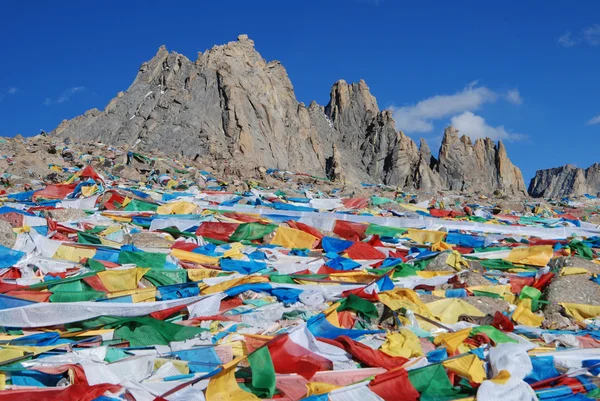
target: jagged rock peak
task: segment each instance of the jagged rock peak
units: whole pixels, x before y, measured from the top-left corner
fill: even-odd
[[[459,136],[459,131],[455,128],[450,126],[445,129],[439,153],[439,159],[435,170],[439,171],[442,184],[453,190],[469,192],[479,191],[485,193],[499,191],[509,194],[525,194],[525,185],[520,170],[514,166],[508,158],[505,147],[501,142],[497,145],[489,138],[479,138],[473,143],[470,137],[466,135]]]
[[[449,127],[445,128],[440,148],[439,155],[446,155],[450,148],[453,144],[459,141],[458,130],[451,126],[447,126]]]
[[[427,142],[424,138],[420,138],[419,149],[420,152],[424,154],[431,154],[431,152],[429,146]]]
[[[487,192],[508,187],[511,192],[518,192],[517,170],[505,156],[505,149],[499,144],[497,150],[492,141],[476,141],[474,147],[468,137],[459,138],[457,130],[449,126],[445,131],[438,161],[423,140],[418,148],[413,139],[396,130],[392,111],[380,110],[365,81],[350,83],[340,80],[332,85],[328,104],[324,107],[312,101],[308,107],[296,98],[292,84],[284,67],[277,61],[265,61],[247,35],[240,35],[237,40],[198,53],[198,58],[194,62],[162,45],[150,60],[142,64],[132,85],[112,99],[102,112],[95,109],[59,125],[52,134],[80,141],[101,141],[118,146],[135,146],[140,151],[158,149],[167,154],[188,156],[196,159],[205,157],[252,168],[263,166],[303,172],[355,183],[366,182],[382,183],[406,188],[435,190],[444,189]]]
[[[375,98],[370,92],[370,90],[365,81],[361,79],[358,83],[347,84],[344,80],[337,81],[332,87],[330,93],[330,100],[328,104],[325,108],[326,113],[335,126],[348,123],[358,123],[362,126],[368,121],[372,119],[380,112]],[[356,121],[358,119],[363,121]]]
[[[534,197],[559,198],[571,196],[581,196],[586,194],[597,195],[600,191],[600,164],[596,163],[585,169],[569,164],[559,167],[537,171],[536,174],[530,182],[528,190],[529,194]]]

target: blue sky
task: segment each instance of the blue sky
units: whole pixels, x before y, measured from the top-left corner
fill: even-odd
[[[600,142],[600,3],[595,1],[567,2],[502,2],[358,0],[173,2],[155,1],[6,1],[1,5],[0,43],[3,54],[0,70],[0,136],[29,135],[54,128],[64,119],[72,118],[94,107],[103,109],[110,99],[130,85],[141,63],[151,58],[162,44],[195,60],[197,52],[235,39],[239,33],[247,33],[266,60],[279,59],[288,70],[299,101],[327,103],[331,85],[339,78],[351,82],[364,78],[382,108],[394,108],[398,126],[414,138],[426,137],[436,155],[443,128],[453,121],[463,133],[504,138],[512,161],[522,169],[527,182],[537,169],[571,163],[584,167],[600,160],[597,149]]]

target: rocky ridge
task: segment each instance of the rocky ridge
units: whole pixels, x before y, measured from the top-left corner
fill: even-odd
[[[408,189],[443,190],[489,193],[497,191],[510,195],[520,195],[526,192],[521,172],[509,160],[503,143],[480,138],[473,143],[468,136],[458,136],[458,131],[450,126],[446,129],[438,158],[434,158],[424,139],[418,146],[412,139],[396,129],[390,110],[380,110],[365,81],[349,84],[342,80],[335,83],[331,90],[329,103],[324,107],[312,102],[308,107],[296,99],[293,87],[285,69],[278,61],[266,62],[254,48],[254,42],[245,35],[240,35],[236,41],[199,53],[195,62],[176,52],[168,52],[163,45],[151,60],[142,64],[134,81],[127,91],[119,93],[103,110],[93,109],[71,120],[64,120],[51,134],[80,142],[101,140],[106,143],[145,151],[159,149],[164,153],[196,159],[233,160],[239,167],[252,169],[262,166],[307,173],[355,183],[363,182],[382,183]]]
[[[596,163],[586,169],[580,168],[570,164],[564,166],[542,170],[538,170],[530,183],[528,191],[532,197],[559,198],[571,196],[581,196],[588,194],[595,196],[600,192],[600,164]]]

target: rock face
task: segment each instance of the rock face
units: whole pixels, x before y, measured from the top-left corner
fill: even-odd
[[[459,138],[457,130],[449,126],[444,133],[439,155],[438,169],[443,185],[450,189],[465,192],[473,192],[480,188],[487,188],[502,191],[508,193],[525,193],[525,187],[521,172],[509,160],[504,146],[501,140],[497,145],[490,139],[477,139],[474,144],[468,136],[464,135]]]
[[[600,164],[596,163],[586,169],[578,168],[570,164],[560,167],[537,171],[529,186],[529,194],[534,197],[559,198],[567,196],[581,196],[585,194],[596,195],[600,190]]]
[[[473,146],[467,137],[458,138],[457,131],[452,128],[446,130],[438,162],[422,139],[419,148],[412,139],[397,130],[390,111],[379,108],[365,81],[349,84],[342,80],[333,84],[328,105],[323,107],[314,102],[307,107],[296,99],[293,87],[283,66],[277,61],[266,62],[254,48],[254,42],[241,34],[237,41],[214,47],[202,54],[193,62],[184,56],[161,47],[151,60],[142,64],[134,81],[127,91],[119,93],[102,111],[93,109],[78,117],[61,123],[51,134],[79,141],[101,141],[115,145],[127,145],[140,151],[158,149],[166,153],[194,158],[210,158],[250,168],[262,166],[298,171],[353,183],[368,182],[387,184],[409,189],[435,190],[440,189],[487,192],[501,190],[509,194],[522,194],[525,190],[520,171],[511,164],[501,143],[496,145],[490,140],[477,140]]]

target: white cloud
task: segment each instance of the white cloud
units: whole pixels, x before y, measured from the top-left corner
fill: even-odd
[[[505,99],[509,102],[513,104],[518,105],[522,104],[523,100],[518,89],[512,89],[507,92],[505,96]]]
[[[63,103],[69,100],[71,96],[84,90],[85,90],[85,87],[81,86],[77,87],[73,87],[66,90],[58,97],[57,102],[58,103]]]
[[[566,31],[564,34],[559,37],[558,42],[560,46],[567,47],[567,48],[575,46],[577,44],[577,40],[573,39],[572,34],[570,31]]]
[[[570,31],[566,31],[563,35],[559,37],[558,42],[560,46],[567,47],[572,47],[581,43],[584,43],[594,47],[596,46],[600,46],[600,24],[595,24],[588,27],[582,29],[579,34],[573,35]]]
[[[509,102],[517,105],[521,104],[523,100],[518,89],[512,89],[504,94],[498,93],[483,86],[477,86],[477,80],[468,85],[462,90],[450,95],[436,95],[420,101],[414,105],[399,107],[391,107],[396,123],[397,128],[409,133],[422,132],[431,132],[434,128],[434,121],[469,111],[475,111],[480,109],[484,104],[496,102],[498,98],[502,98]]]
[[[600,44],[600,24],[596,24],[594,25],[586,28],[582,30],[583,39],[591,46],[599,46]]]
[[[483,104],[497,101],[498,96],[494,91],[482,86],[477,86],[477,81],[471,83],[461,91],[451,95],[436,95],[421,101],[411,106],[397,107],[392,107],[397,127],[407,132],[429,132],[433,130],[433,120],[444,118],[455,114],[469,110],[478,110]]]
[[[600,114],[599,114],[590,119],[587,123],[587,125],[591,125],[600,124]]]
[[[492,127],[486,123],[484,118],[469,111],[465,111],[462,114],[451,117],[451,125],[458,129],[460,133],[468,136],[472,139],[485,138],[489,138],[493,140],[517,141],[525,138],[525,136],[521,134],[507,132],[503,126]]]
[[[4,91],[0,91],[0,103],[6,96],[7,95],[15,95],[18,91],[19,93],[19,89],[15,87],[10,87],[8,90]]]
[[[61,104],[66,102],[69,101],[72,96],[78,93],[83,92],[86,88],[82,86],[77,86],[79,87],[72,87],[64,91],[54,100],[52,98],[48,97],[43,101],[43,104],[47,106],[52,104],[55,103]]]

